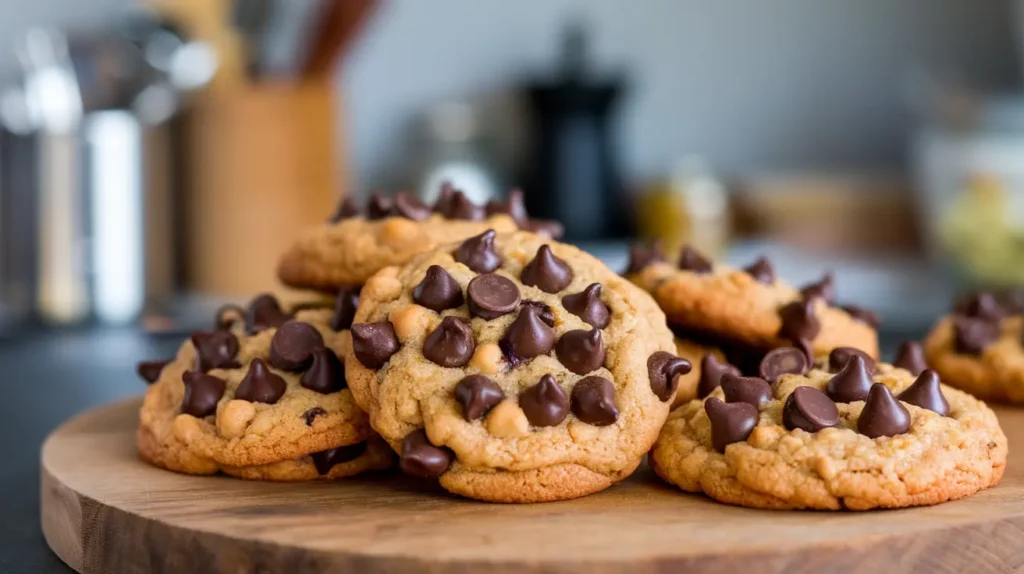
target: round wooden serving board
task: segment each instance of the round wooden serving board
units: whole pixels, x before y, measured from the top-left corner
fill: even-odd
[[[42,527],[48,544],[68,565],[81,572],[473,572],[733,572],[784,573],[917,571],[930,573],[1005,572],[1024,566],[1024,465],[1014,447],[1024,441],[1024,410],[1001,409],[998,413],[1011,442],[1011,460],[1001,485],[964,500],[928,507],[891,511],[853,512],[761,511],[728,506],[663,485],[649,470],[641,469],[630,479],[600,494],[573,501],[531,505],[493,505],[457,498],[436,487],[391,474],[328,482],[286,484],[244,481],[225,477],[189,477],[154,468],[138,458],[134,441],[138,399],[87,412],[64,424],[49,437],[42,450]]]

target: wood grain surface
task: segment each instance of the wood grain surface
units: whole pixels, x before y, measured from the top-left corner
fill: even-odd
[[[885,572],[969,573],[1019,571],[1024,565],[1024,465],[1018,462],[1015,446],[1024,440],[1024,410],[1000,409],[999,416],[1010,439],[1011,458],[1002,485],[964,500],[931,507],[891,511],[835,512],[760,511],[727,506],[665,486],[646,468],[609,491],[575,501],[530,505],[493,505],[456,498],[433,486],[390,474],[327,483],[279,484],[241,481],[225,477],[187,477],[151,467],[138,458],[133,440],[139,401],[135,399],[88,412],[64,424],[49,437],[42,450],[42,526],[48,544],[72,568],[86,573],[130,572],[477,572],[756,572],[760,573]]]

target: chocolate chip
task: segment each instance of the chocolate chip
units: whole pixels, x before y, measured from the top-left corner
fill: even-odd
[[[1015,289],[1004,293],[998,298],[999,303],[1005,314],[1014,315],[1021,314],[1024,309],[1024,290],[1019,289]]]
[[[579,293],[567,295],[562,298],[562,304],[567,311],[579,317],[585,322],[601,330],[608,325],[610,318],[610,310],[601,300],[602,286],[598,283],[593,283]]]
[[[464,299],[461,287],[453,277],[439,265],[431,265],[427,270],[424,278],[413,290],[413,299],[417,304],[437,312],[458,307],[463,304]]]
[[[607,379],[599,376],[588,376],[578,381],[572,389],[571,398],[571,409],[573,414],[583,422],[597,426],[607,426],[616,422],[619,413],[615,403],[615,388],[613,383]]]
[[[330,224],[336,224],[346,219],[360,215],[360,210],[351,196],[352,195],[346,195],[338,204],[334,212],[328,220]]]
[[[555,256],[549,245],[541,245],[532,261],[526,264],[522,270],[520,278],[525,285],[534,286],[548,293],[557,293],[567,287],[571,282],[574,276],[571,268],[566,262]]]
[[[772,399],[771,385],[763,379],[756,377],[742,377],[727,373],[722,376],[721,385],[727,403],[746,403],[758,408]]]
[[[560,337],[556,345],[556,356],[563,365],[572,372],[583,376],[599,368],[603,365],[606,353],[602,335],[600,330],[595,328],[589,331],[581,330],[568,331]]]
[[[812,342],[806,339],[799,339],[793,342],[793,346],[803,352],[808,360],[809,369],[814,367],[816,363],[816,358]]]
[[[872,328],[877,330],[881,323],[879,315],[873,311],[853,305],[841,305],[840,308],[856,320],[866,324]]]
[[[835,304],[836,298],[836,294],[834,284],[834,278],[832,273],[828,272],[817,282],[806,285],[800,289],[801,296],[805,301],[810,301],[816,298],[820,298],[830,305]]]
[[[347,388],[347,383],[343,364],[331,349],[320,348],[312,352],[312,361],[308,370],[301,376],[300,381],[301,386],[322,394],[327,394]]]
[[[829,397],[835,402],[848,403],[866,399],[873,383],[865,359],[858,355],[852,355],[839,372],[827,382],[826,391]]]
[[[928,368],[921,344],[915,341],[908,340],[901,343],[893,362],[894,366],[905,369],[915,376],[919,375],[923,371]]]
[[[394,213],[394,203],[393,199],[376,192],[372,194],[368,203],[368,214],[367,218],[370,220],[377,220],[389,217]]]
[[[712,263],[689,245],[685,245],[681,251],[677,266],[679,269],[693,272],[697,274],[704,274],[712,272],[713,268]]]
[[[226,383],[223,379],[207,374],[189,371],[182,374],[182,378],[185,389],[180,412],[200,418],[215,414],[218,403],[225,391]]]
[[[402,444],[399,465],[402,471],[408,474],[424,478],[435,478],[445,473],[455,458],[453,451],[447,448],[434,446],[429,440],[424,429],[419,429],[409,434],[403,439]]]
[[[275,333],[271,341],[270,350],[270,361],[273,366],[283,370],[295,372],[302,371],[309,367],[313,359],[313,352],[324,347],[324,339],[317,329],[307,323],[292,320],[282,325]]]
[[[976,318],[990,321],[997,322],[1005,316],[1005,312],[1002,306],[995,296],[991,293],[986,291],[981,291],[963,296],[954,308],[957,313],[967,317]]]
[[[261,359],[254,359],[251,364],[249,370],[236,390],[234,398],[251,402],[257,402],[269,404],[275,404],[284,394],[287,389],[287,385],[284,379],[278,375],[270,371]]]
[[[758,370],[760,377],[770,383],[775,383],[782,374],[794,374],[801,375],[806,373],[811,369],[811,364],[806,354],[803,350],[793,347],[781,347],[772,350],[765,355],[760,362]]]
[[[531,219],[520,226],[521,228],[544,238],[555,240],[561,238],[564,233],[564,226],[559,222],[554,220],[538,219]]]
[[[360,443],[338,447],[318,452],[311,454],[311,458],[319,475],[323,476],[328,474],[334,466],[355,460],[364,454],[367,449],[368,443],[364,441]]]
[[[954,338],[955,348],[958,353],[976,355],[981,354],[984,350],[998,339],[1000,334],[999,325],[983,319],[955,316],[954,321]]]
[[[446,216],[450,219],[478,221],[485,218],[485,212],[484,208],[474,203],[461,191],[455,191],[452,195],[450,201],[450,206]]]
[[[524,412],[531,425],[539,427],[553,426],[563,422],[569,411],[569,399],[564,391],[551,375],[544,375],[537,383],[521,392],[518,399],[520,407]]]
[[[668,401],[676,390],[678,386],[678,377],[689,373],[693,369],[690,361],[663,351],[657,351],[648,358],[647,365],[649,379],[652,391],[663,402]]]
[[[465,420],[472,421],[481,418],[504,399],[504,392],[494,381],[483,375],[476,374],[465,377],[459,381],[454,390],[454,397],[461,406]]]
[[[507,350],[506,354],[511,359],[512,355],[522,359],[527,359],[546,354],[555,346],[555,334],[551,327],[542,321],[537,307],[532,305],[523,305],[517,317],[509,326],[501,341],[503,350]]]
[[[705,411],[710,421],[713,447],[720,453],[724,453],[728,445],[746,441],[758,422],[759,416],[757,408],[744,402],[726,403],[717,398],[713,397],[706,400],[704,404]]]
[[[438,327],[427,336],[423,344],[423,354],[425,358],[441,366],[450,368],[461,367],[467,364],[472,356],[475,349],[474,334],[467,320],[453,316],[448,316],[443,319]]]
[[[307,426],[312,426],[312,425],[317,416],[327,415],[327,411],[320,407],[314,407],[304,412],[302,416]]]
[[[906,433],[910,429],[911,419],[909,411],[894,397],[886,386],[880,383],[875,383],[871,388],[869,396],[857,422],[858,432],[870,438],[877,438],[887,436],[893,436]]]
[[[451,183],[446,181],[441,184],[438,196],[433,208],[434,213],[438,213],[447,218],[451,210],[451,203],[455,190]]]
[[[761,256],[755,262],[742,270],[762,284],[773,285],[775,278],[773,269],[768,258]]]
[[[170,360],[159,360],[157,361],[145,361],[137,363],[137,373],[146,383],[151,384],[159,380],[160,375],[165,366],[173,361]]]
[[[701,362],[701,376],[698,385],[698,396],[702,398],[706,397],[720,386],[722,376],[727,373],[740,376],[741,372],[738,368],[724,361],[719,361],[715,355],[711,353],[706,353]]]
[[[237,338],[231,333],[227,331],[201,331],[192,335],[191,340],[196,352],[195,371],[204,372],[214,369],[220,369],[237,368],[239,365],[235,358],[239,350],[239,344]]]
[[[284,312],[277,298],[270,294],[261,294],[253,299],[249,304],[246,318],[248,333],[254,334],[270,328],[278,328],[293,317],[289,314]]]
[[[875,360],[865,352],[855,348],[849,347],[837,347],[830,352],[829,357],[829,371],[835,373],[841,371],[854,356],[861,358],[868,373],[872,375],[876,372],[877,366]]]
[[[400,344],[392,324],[388,320],[375,323],[365,324],[353,324],[351,328],[354,354],[361,364],[371,369],[379,369],[400,349]]]
[[[521,306],[531,306],[536,308],[542,321],[550,327],[554,327],[555,318],[553,312],[549,306],[543,302],[531,300],[526,300],[521,303]]]
[[[214,328],[217,330],[230,330],[237,323],[245,320],[246,311],[241,306],[234,304],[225,304],[218,308],[215,314],[215,323]]]
[[[514,189],[509,192],[506,202],[501,202],[494,200],[489,201],[486,205],[486,214],[488,217],[501,214],[508,215],[513,219],[520,228],[525,228],[530,220],[525,205],[523,192],[519,189]]]
[[[460,245],[453,254],[455,261],[463,264],[478,273],[490,273],[502,265],[502,258],[496,251],[494,245],[496,234],[495,230],[487,230],[482,234],[469,238]]]
[[[468,307],[471,315],[488,320],[494,319],[512,312],[520,305],[520,292],[514,282],[504,276],[489,273],[478,276],[471,280],[467,287]]]
[[[329,326],[335,331],[351,328],[359,302],[361,286],[346,286],[339,288],[334,308],[334,315]]]
[[[950,409],[949,404],[942,392],[938,374],[932,369],[924,369],[912,385],[905,389],[897,398],[902,401],[937,413],[943,416],[948,416]]]
[[[808,299],[803,301],[794,301],[782,307],[779,311],[781,326],[779,333],[779,337],[793,341],[804,339],[812,342],[820,331],[820,323],[815,315],[812,300]]]
[[[632,245],[630,249],[629,264],[624,274],[634,274],[642,272],[648,266],[652,264],[665,261],[659,245],[656,243],[648,247],[637,244]]]
[[[421,221],[427,219],[431,213],[431,208],[426,205],[417,197],[408,192],[400,192],[395,196],[393,210],[396,215],[415,221]]]
[[[783,410],[783,422],[786,429],[790,430],[801,429],[810,433],[814,433],[826,428],[837,426],[839,421],[839,412],[834,402],[826,395],[817,389],[807,386],[798,386],[790,395],[785,402]]]

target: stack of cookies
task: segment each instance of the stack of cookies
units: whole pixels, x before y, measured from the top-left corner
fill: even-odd
[[[978,399],[942,384],[917,343],[905,343],[892,365],[878,362],[877,319],[871,312],[837,303],[832,276],[798,289],[782,281],[764,258],[741,270],[714,263],[687,247],[672,265],[651,250],[637,250],[624,277],[577,248],[555,242],[562,226],[529,218],[517,191],[506,202],[477,206],[448,185],[432,207],[407,194],[372,197],[365,211],[345,200],[328,222],[299,238],[278,264],[282,283],[312,292],[313,302],[285,307],[269,294],[256,297],[246,308],[228,307],[219,312],[212,330],[194,334],[172,361],[140,364],[140,374],[151,384],[142,409],[138,438],[141,454],[154,464],[180,472],[272,480],[337,478],[392,465],[462,496],[494,502],[535,502],[571,499],[600,491],[630,475],[650,452],[649,463],[665,481],[728,503],[767,508],[860,509],[928,504],[965,496],[999,482],[1008,446],[994,414]],[[983,327],[963,327],[945,338],[995,346],[990,318]],[[1018,317],[1001,323],[1021,353]],[[987,303],[975,301],[963,319],[977,322]]]

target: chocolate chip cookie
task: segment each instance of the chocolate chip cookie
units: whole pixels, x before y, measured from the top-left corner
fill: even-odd
[[[404,192],[391,197],[373,194],[365,211],[359,210],[350,198],[344,199],[325,225],[308,230],[279,260],[278,274],[281,281],[289,286],[333,292],[337,287],[360,285],[375,272],[387,266],[405,264],[413,255],[445,243],[461,240],[489,229],[506,232],[524,229],[544,236],[556,238],[562,234],[562,226],[556,222],[532,219],[526,212],[521,191],[513,190],[505,203],[493,201],[484,206],[476,205],[461,192],[446,184],[434,206],[426,205],[414,195]]]
[[[670,325],[680,338],[702,345],[721,348],[734,362],[748,364],[753,370],[766,352],[777,347],[796,344],[806,348],[816,358],[827,355],[833,348],[847,346],[861,349],[877,358],[877,316],[863,309],[837,304],[833,278],[827,274],[819,281],[798,289],[777,278],[769,261],[762,257],[743,270],[712,262],[687,246],[676,264],[666,263],[656,251],[635,249],[627,276],[635,283],[652,294],[665,313]]]
[[[440,485],[452,492],[486,501],[529,502],[569,499],[602,490],[632,473],[655,439],[675,394],[679,376],[689,372],[690,363],[677,357],[662,313],[648,295],[606,268],[600,261],[574,248],[527,233],[497,235],[492,231],[419,255],[404,267],[385,268],[366,283],[346,351],[349,382],[359,404],[369,412],[373,427],[400,453],[400,467],[409,474],[440,478]]]
[[[350,301],[339,301],[335,308],[302,308],[287,313],[272,295],[260,295],[245,308],[227,307],[219,313],[213,329],[193,334],[172,361],[140,363],[138,372],[150,385],[140,412],[140,426],[137,435],[141,455],[156,465],[190,474],[210,474],[220,471],[245,478],[275,480],[299,480],[340,477],[389,466],[392,458],[389,448],[374,435],[364,412],[357,406],[347,386],[344,364],[340,358],[354,311]]]
[[[1007,441],[994,414],[985,404],[966,393],[941,384],[937,372],[926,368],[918,372],[874,361],[866,353],[853,349],[836,349],[827,360],[811,368],[802,349],[780,348],[765,358],[761,370],[766,377],[742,377],[733,372],[722,372],[716,387],[704,397],[677,408],[670,415],[651,453],[651,464],[660,477],[688,492],[702,492],[722,502],[750,507],[780,509],[862,510],[934,504],[967,496],[998,483],[1006,465]],[[904,365],[914,370],[921,365],[903,355]]]
[[[945,382],[987,401],[1014,403],[1024,403],[1024,329],[1021,325],[1024,321],[1019,308],[989,292],[981,292],[965,296],[956,305],[952,313],[940,319],[925,340],[924,347],[927,363],[938,372]]]

